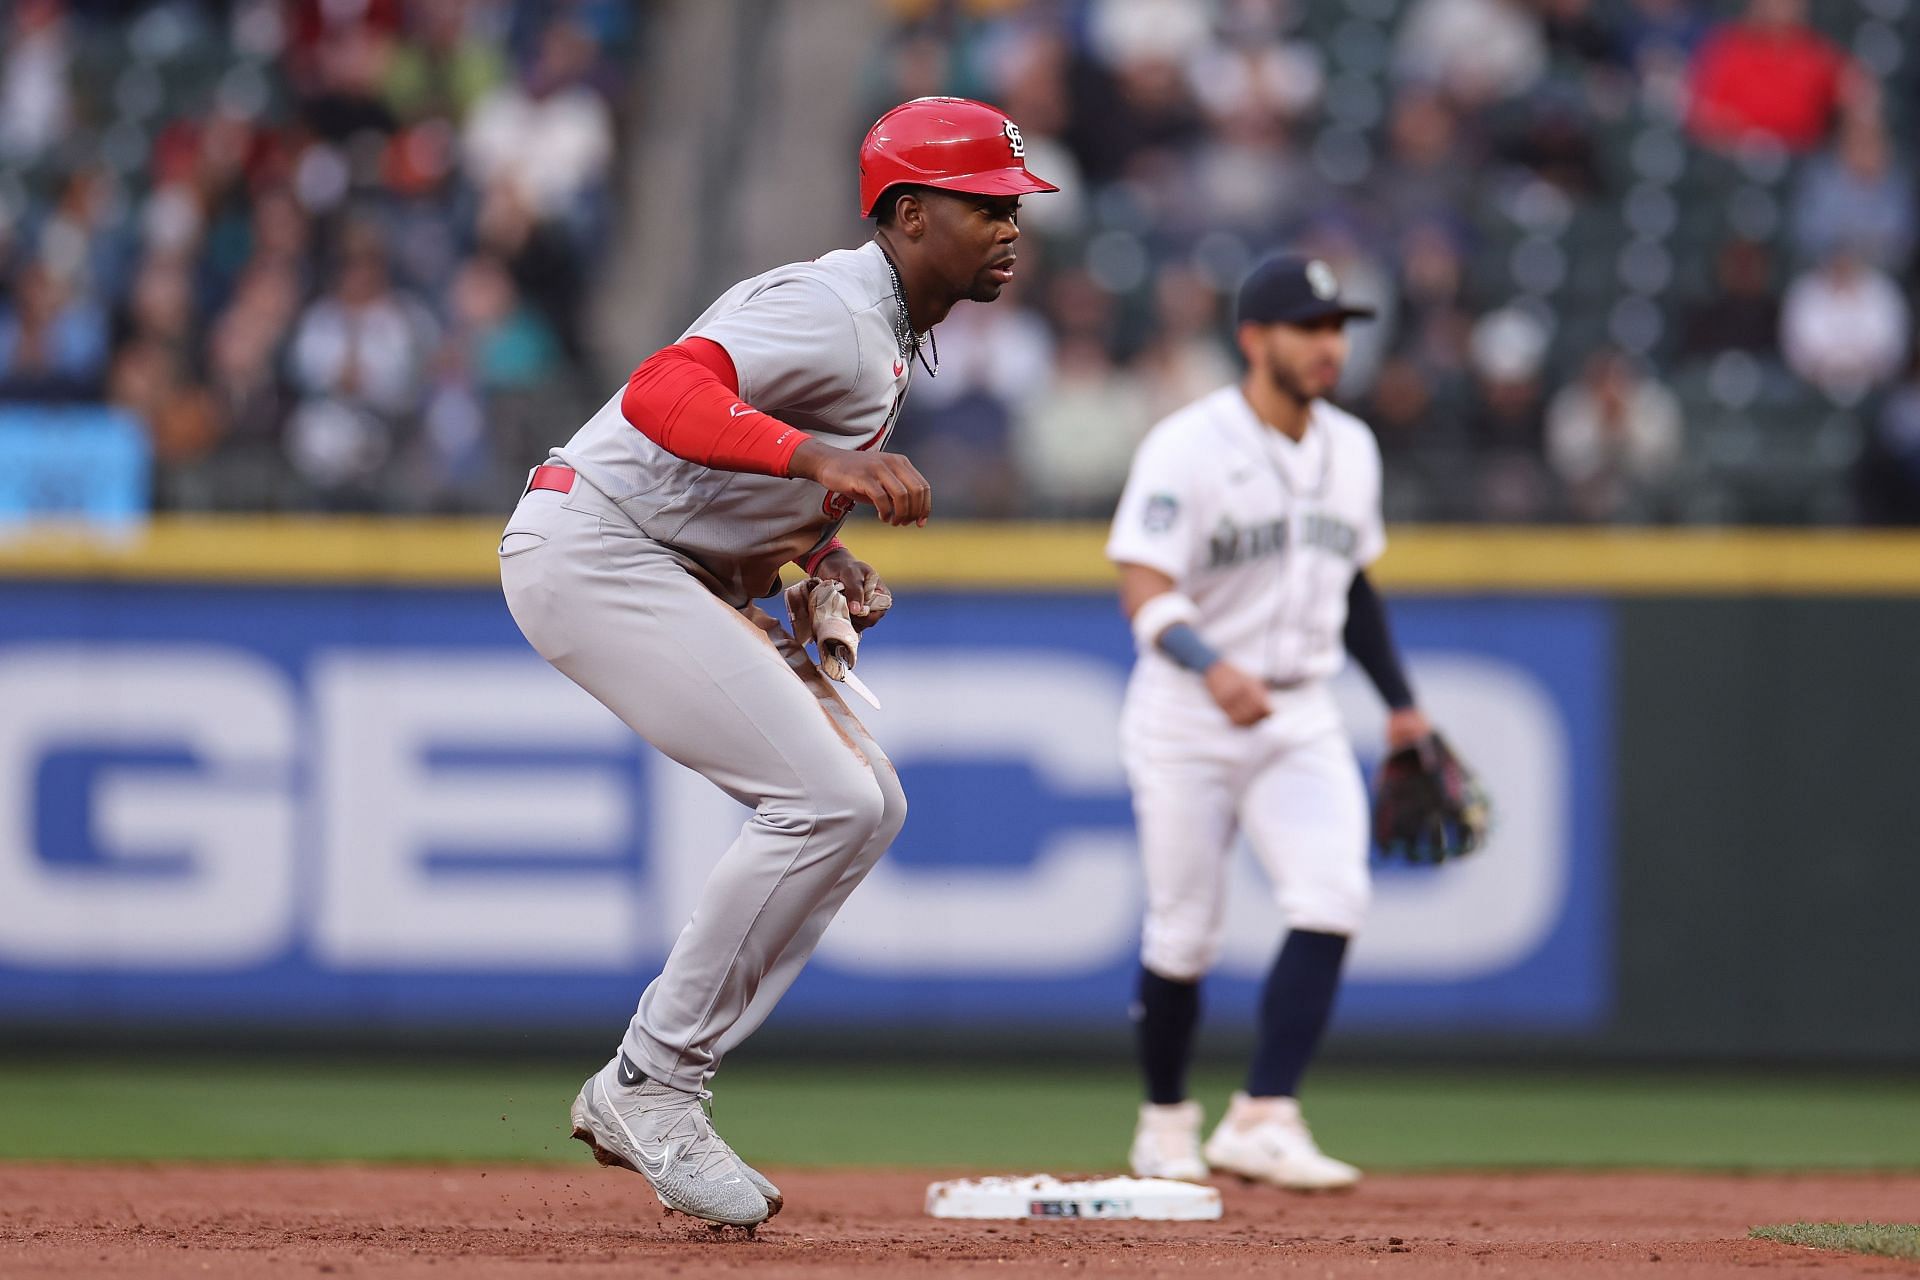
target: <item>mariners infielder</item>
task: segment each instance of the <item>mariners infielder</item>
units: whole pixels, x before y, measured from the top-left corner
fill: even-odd
[[[660,975],[646,988],[615,1057],[586,1081],[572,1107],[573,1132],[602,1159],[642,1173],[665,1205],[717,1224],[756,1225],[781,1207],[780,1191],[731,1152],[704,1114],[705,1088],[725,1056],[763,1022],[812,952],[828,922],[898,833],[907,807],[890,761],[791,637],[751,602],[772,593],[787,562],[844,586],[857,625],[872,626],[890,599],[877,575],[833,536],[855,503],[868,503],[891,525],[924,525],[931,509],[929,484],[904,456],[882,452],[931,329],[959,300],[993,301],[1013,274],[1019,196],[1056,189],[1026,171],[1020,130],[999,110],[970,100],[926,97],[895,108],[873,125],[860,150],[862,214],[876,219],[872,242],[767,272],[728,290],[535,471],[499,545],[504,595],[532,647],[665,754],[702,774],[755,812],[715,866]]]
[[[1347,350],[1346,321],[1373,314],[1341,299],[1333,273],[1323,261],[1280,256],[1261,263],[1244,282],[1236,302],[1237,340],[1248,367],[1242,381],[1207,395],[1159,422],[1139,447],[1107,544],[1139,651],[1123,712],[1122,748],[1134,800],[1148,895],[1135,1019],[1146,1092],[1130,1156],[1136,1174],[1198,1180],[1212,1168],[1302,1190],[1352,1185],[1359,1171],[1320,1152],[1301,1117],[1295,1094],[1331,1011],[1347,943],[1362,920],[1369,898],[1367,797],[1327,683],[1351,651],[1391,709],[1387,736],[1396,748],[1430,732],[1411,695],[1367,568],[1384,548],[1380,454],[1366,425],[1320,398],[1337,385]],[[1201,1150],[1201,1106],[1186,1097],[1185,1077],[1199,1015],[1200,982],[1217,956],[1230,847],[1242,830],[1272,881],[1288,931],[1263,992],[1257,1046],[1245,1086]]]

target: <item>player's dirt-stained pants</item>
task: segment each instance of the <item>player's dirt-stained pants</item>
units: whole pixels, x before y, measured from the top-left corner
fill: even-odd
[[[1208,972],[1217,958],[1225,908],[1230,854],[1236,834],[1242,831],[1270,880],[1287,927],[1345,935],[1358,931],[1371,896],[1367,857],[1367,799],[1359,768],[1330,692],[1320,683],[1270,693],[1273,714],[1250,729],[1233,727],[1195,678],[1139,671],[1129,688],[1122,718],[1123,757],[1132,791],[1147,894],[1141,953],[1144,966],[1169,979],[1192,982]]]
[[[904,820],[907,804],[891,763],[786,631],[755,607],[737,610],[710,592],[669,550],[644,536],[612,502],[577,477],[570,493],[536,489],[525,495],[506,528],[500,550],[503,587],[510,610],[533,648],[664,754],[703,775],[755,813],[716,864],[660,975],[645,989],[622,1050],[647,1075],[679,1089],[700,1090],[728,1052],[761,1024],[801,970],[836,911],[888,847]]]

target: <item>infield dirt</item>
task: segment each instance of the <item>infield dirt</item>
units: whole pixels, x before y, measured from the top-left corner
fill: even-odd
[[[1920,1264],[1807,1250],[1745,1238],[1750,1225],[1793,1220],[1912,1220],[1920,1210],[1920,1174],[1765,1176],[1569,1173],[1377,1176],[1352,1193],[1307,1198],[1221,1181],[1227,1215],[1219,1223],[935,1222],[921,1213],[928,1171],[773,1171],[789,1206],[751,1239],[666,1215],[638,1178],[619,1171],[516,1166],[132,1166],[0,1164],[0,1274],[9,1277],[520,1277],[624,1276],[981,1277],[1307,1274],[1315,1276],[1739,1276],[1816,1267],[1839,1274],[1920,1276]]]

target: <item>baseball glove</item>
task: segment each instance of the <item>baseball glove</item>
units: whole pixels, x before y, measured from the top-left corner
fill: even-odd
[[[1436,864],[1472,853],[1484,843],[1490,826],[1491,811],[1488,797],[1473,774],[1436,732],[1389,755],[1377,776],[1373,808],[1374,839],[1384,855],[1416,864]]]

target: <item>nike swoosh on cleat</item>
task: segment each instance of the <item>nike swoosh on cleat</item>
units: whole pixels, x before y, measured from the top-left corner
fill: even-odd
[[[617,1073],[619,1083],[624,1087],[635,1087],[641,1084],[646,1078],[642,1073],[623,1052],[619,1054]]]
[[[645,1148],[636,1143],[635,1148],[637,1157],[647,1175],[653,1178],[658,1178],[664,1175],[667,1165],[673,1154],[673,1144],[667,1143],[660,1149],[657,1162],[649,1156]]]

